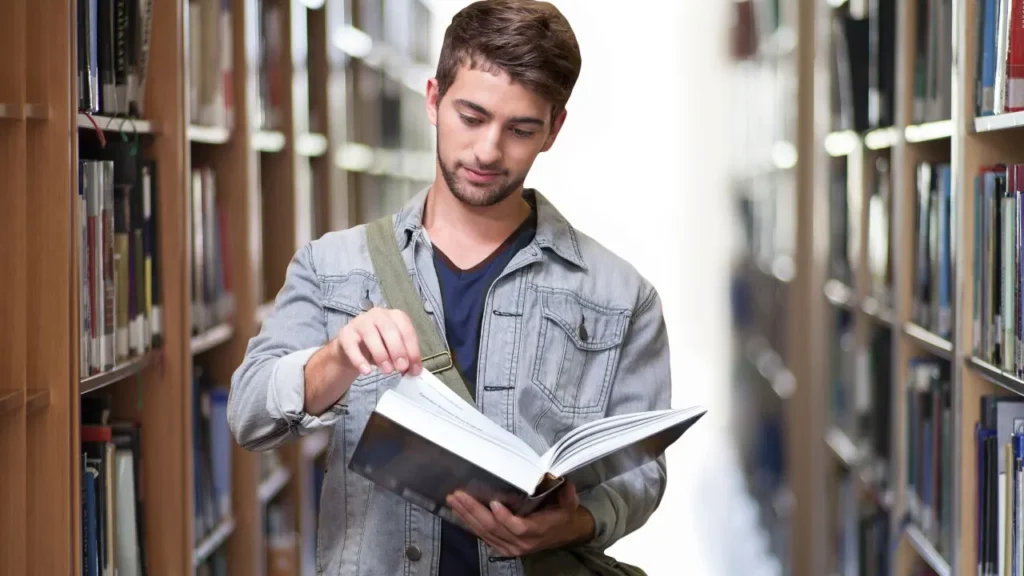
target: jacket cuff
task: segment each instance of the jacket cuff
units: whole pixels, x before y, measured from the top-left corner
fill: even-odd
[[[594,534],[591,540],[581,543],[579,547],[587,549],[603,550],[609,547],[620,537],[624,530],[619,524],[618,514],[613,502],[619,498],[611,489],[603,485],[599,485],[579,495],[579,504],[590,512],[594,520]]]
[[[278,359],[275,363],[270,379],[270,384],[267,396],[267,410],[274,419],[287,421],[294,432],[301,436],[305,436],[321,428],[333,426],[341,416],[346,413],[346,407],[341,400],[318,417],[307,414],[304,410],[305,382],[304,369],[309,360],[321,347],[317,346],[292,352]]]

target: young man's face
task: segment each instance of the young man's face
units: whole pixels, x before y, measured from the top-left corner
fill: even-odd
[[[552,123],[550,103],[521,85],[512,82],[507,74],[472,69],[463,66],[443,98],[439,101],[436,79],[429,82],[426,105],[428,116],[437,129],[437,154],[440,171],[448,187],[456,198],[469,205],[481,207],[495,205],[520,189],[537,155],[551,147],[565,117],[564,110]]]

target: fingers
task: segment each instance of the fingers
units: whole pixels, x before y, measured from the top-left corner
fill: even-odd
[[[372,358],[373,363],[377,366],[385,373],[390,373],[392,370],[392,365],[390,361],[390,356],[375,322],[370,321],[359,322],[354,328],[362,345],[366,347]]]
[[[530,532],[530,522],[523,518],[516,516],[509,509],[497,502],[491,503],[491,509],[496,520],[511,534],[517,537],[526,537]]]
[[[356,367],[361,374],[365,376],[369,374],[371,370],[370,363],[364,351],[361,340],[357,332],[343,330],[336,340],[340,346],[342,354],[350,362],[351,366]]]
[[[409,363],[402,334],[391,314],[382,310],[374,319],[373,325],[381,342],[385,357],[382,363],[378,364],[384,373],[389,373],[393,370],[404,372],[408,369]]]
[[[576,493],[575,486],[570,482],[566,482],[559,494],[559,504],[561,508],[571,511],[575,510],[579,505],[578,493]]]
[[[345,357],[364,375],[369,375],[371,365],[378,366],[385,375],[395,371],[403,373],[419,374],[422,367],[422,358],[415,329],[407,315],[400,311],[375,308],[359,316],[345,326],[337,340]]]
[[[418,338],[414,327],[408,316],[403,312],[399,310],[392,311],[391,317],[401,337],[403,342],[408,363],[408,371],[414,375],[418,375],[422,367],[422,355],[419,347]]]
[[[521,555],[527,547],[518,538],[508,532],[501,523],[497,521],[488,509],[471,497],[462,493],[458,493],[448,497],[448,503],[451,508],[474,533],[505,556],[513,557]]]

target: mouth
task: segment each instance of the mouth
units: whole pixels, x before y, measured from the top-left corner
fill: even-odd
[[[463,169],[467,177],[471,182],[481,184],[491,183],[496,180],[501,176],[501,172],[492,172],[475,170],[464,166]]]

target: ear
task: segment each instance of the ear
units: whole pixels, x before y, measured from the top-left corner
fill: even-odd
[[[438,105],[440,101],[438,82],[436,78],[432,78],[427,81],[425,105],[427,116],[431,124],[436,127],[437,123]]]
[[[567,110],[563,108],[563,109],[556,117],[553,123],[552,128],[543,146],[541,151],[544,152],[548,151],[553,145],[563,125],[567,115]]]

